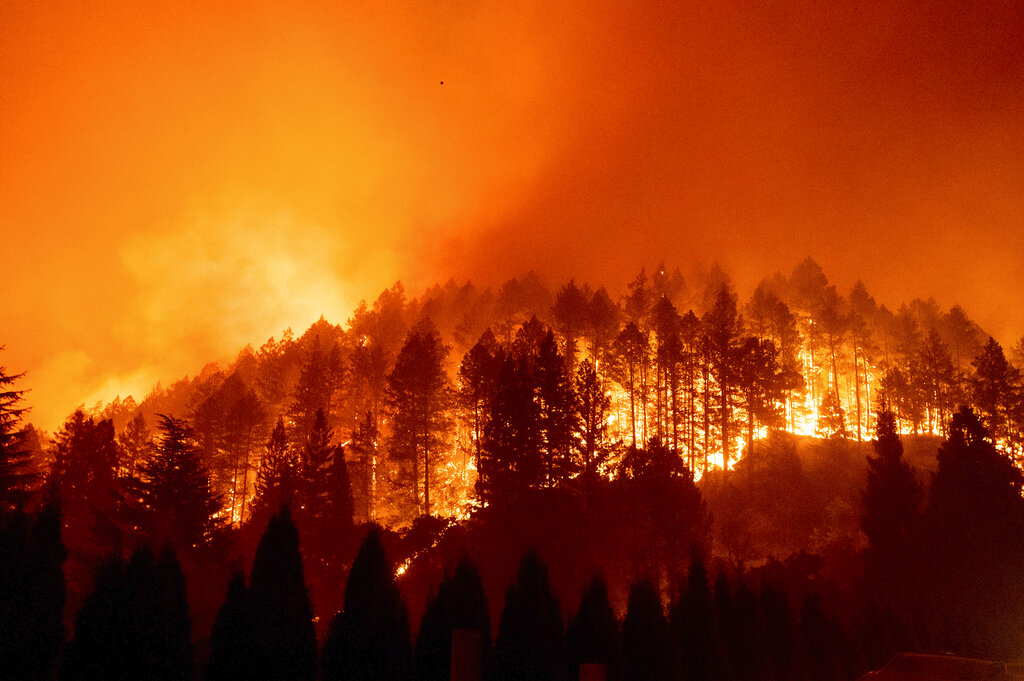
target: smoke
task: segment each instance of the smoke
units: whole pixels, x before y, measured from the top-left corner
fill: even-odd
[[[7,312],[5,365],[28,372],[34,421],[50,428],[78,402],[130,389],[138,398],[157,380],[171,380],[290,326],[298,330],[321,315],[342,323],[356,303],[401,278],[410,292],[450,276],[492,286],[532,268],[556,282],[572,276],[616,289],[644,266],[722,262],[742,290],[810,254],[845,291],[860,277],[876,297],[889,304],[933,294],[945,308],[959,302],[1005,344],[1024,331],[1024,312],[1011,294],[1024,274],[1024,138],[1019,133],[1024,101],[1024,7],[1014,2],[961,7],[944,3],[708,3],[451,2],[304,3],[302,7],[153,4],[146,11],[71,3],[60,9],[16,0],[0,10],[0,145],[0,221],[13,253],[1,302]]]

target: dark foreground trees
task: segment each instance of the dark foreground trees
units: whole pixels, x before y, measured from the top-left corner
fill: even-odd
[[[22,512],[0,513],[0,670],[0,678],[32,681],[52,678],[52,672],[64,637],[63,612],[65,601],[65,582],[62,568],[66,555],[61,539],[61,514],[56,504],[50,504],[34,517]]]
[[[323,678],[327,681],[388,681],[405,678],[410,666],[412,653],[410,641],[408,612],[394,577],[393,567],[387,557],[381,540],[380,529],[374,526],[369,531],[353,563],[346,588],[344,608],[332,619],[323,652]]]
[[[522,560],[516,580],[508,588],[496,638],[491,677],[494,681],[516,681],[520,679],[534,679],[538,681],[557,681],[564,678],[564,650],[563,627],[559,603],[551,589],[547,569],[535,551],[530,551]]]
[[[75,635],[68,644],[60,665],[61,681],[128,681],[138,679],[158,681],[188,681],[194,677],[191,637],[191,623],[185,589],[185,580],[176,556],[169,548],[156,557],[147,547],[133,552],[127,562],[118,557],[109,560],[97,573],[94,590],[86,600],[75,620]]]
[[[237,574],[231,579],[225,601],[220,610],[211,633],[211,655],[206,674],[207,681],[266,678],[282,681],[311,681],[317,677],[317,649],[312,610],[304,578],[298,532],[286,505],[270,521],[256,551],[248,589],[241,574]]]

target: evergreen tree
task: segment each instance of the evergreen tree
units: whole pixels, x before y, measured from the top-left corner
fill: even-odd
[[[574,406],[571,386],[563,358],[559,353],[553,334],[549,331],[542,342],[535,363],[535,371],[541,440],[541,463],[546,487],[564,486],[569,479],[577,470],[577,462],[574,457],[576,445],[575,436],[578,429],[578,416]]]
[[[288,509],[286,505],[269,523],[255,554],[246,601],[249,614],[249,655],[252,672],[258,677],[283,681],[311,681],[316,678],[316,636],[313,623],[313,615],[304,578],[302,558],[299,549],[299,534]]]
[[[973,404],[978,408],[990,437],[999,439],[1007,435],[1010,428],[1011,413],[1021,375],[1006,359],[1001,346],[993,338],[989,338],[982,351],[973,362],[975,373],[971,381]]]
[[[22,512],[0,513],[0,671],[0,679],[39,681],[51,678],[64,635],[63,617],[66,589],[62,566],[67,555],[61,540],[61,513],[58,505],[50,503],[34,518]]]
[[[292,503],[296,492],[298,463],[290,445],[283,419],[280,416],[265,446],[265,452],[257,473],[256,491],[253,503],[252,522],[264,523],[284,505]]]
[[[505,507],[520,499],[527,490],[539,487],[543,479],[543,469],[540,458],[541,437],[539,410],[535,397],[535,386],[528,357],[511,354],[505,357],[500,377],[490,404],[485,424],[480,475],[477,485],[477,495],[484,504],[494,504]]]
[[[989,434],[975,414],[969,408],[962,408],[952,419],[949,438],[941,445],[938,456],[938,468],[933,476],[924,518],[926,547],[931,558],[919,581],[927,586],[924,603],[932,622],[938,624],[942,638],[939,643],[947,648],[978,656],[1005,658],[1017,654],[1024,642],[1020,633],[1024,628],[1024,605],[1020,598],[1018,575],[1024,568],[1024,500],[1021,496],[1024,474],[992,444]]]
[[[154,681],[185,681],[194,678],[190,632],[190,623],[184,578],[173,552],[165,551],[157,560],[147,548],[136,550],[127,563],[116,557],[107,562],[97,573],[95,587],[76,616],[74,637],[68,644],[60,665],[60,678],[64,681],[132,681],[136,679],[150,679]]]
[[[200,459],[200,453],[193,440],[191,429],[185,421],[168,415],[160,415],[160,434],[149,459],[138,466],[140,477],[135,489],[142,504],[137,508],[139,528],[149,540],[158,545],[166,543],[179,548],[199,547],[207,543],[220,526],[220,520],[216,515],[220,510],[220,499],[211,488],[209,475]]]
[[[587,319],[589,293],[589,286],[581,290],[576,284],[574,280],[570,280],[568,284],[562,287],[556,295],[554,304],[551,311],[554,321],[557,326],[564,343],[567,372],[571,374],[575,369],[577,345],[577,339],[583,334]]]
[[[450,390],[444,364],[449,348],[443,344],[430,321],[424,318],[408,335],[388,380],[387,396],[392,418],[392,428],[389,450],[392,459],[401,466],[400,482],[411,492],[409,496],[417,513],[431,515],[431,489],[437,485],[434,473],[440,450],[447,437],[449,425],[448,411]]]
[[[621,645],[619,627],[608,598],[607,588],[603,577],[596,574],[584,591],[578,608],[567,629],[567,650],[570,667],[570,679],[579,679],[579,669],[582,664],[606,664],[606,680],[617,681],[621,673]]]
[[[721,643],[717,636],[719,626],[709,580],[703,558],[697,550],[692,550],[689,569],[685,588],[671,609],[671,623],[680,643],[681,660],[685,678],[698,678],[713,681],[722,677]]]
[[[416,641],[412,678],[416,681],[447,681],[450,677],[452,662],[453,631],[459,629],[479,632],[478,661],[483,665],[488,658],[490,646],[490,617],[481,578],[476,568],[468,558],[462,558],[454,573],[446,576],[428,603],[423,616]]]
[[[740,333],[742,329],[742,321],[737,311],[736,299],[726,286],[722,286],[716,295],[714,305],[703,318],[707,341],[706,349],[710,372],[716,386],[716,402],[719,432],[723,458],[723,467],[728,468],[731,450],[732,426],[733,418],[732,411],[735,403],[738,386],[738,366],[736,360],[740,351]]]
[[[922,486],[916,478],[913,468],[903,459],[903,448],[896,426],[895,417],[891,411],[883,411],[878,414],[876,439],[872,441],[876,456],[867,458],[868,466],[867,483],[862,495],[863,511],[861,517],[861,526],[867,538],[869,547],[865,558],[869,576],[889,599],[907,591],[904,580],[908,578],[908,559],[912,550],[912,533],[917,523],[923,498]]]
[[[24,432],[19,426],[28,408],[21,405],[26,390],[15,390],[12,385],[25,374],[8,374],[5,367],[0,364],[0,513],[7,510],[22,508],[28,496],[28,490],[35,477],[29,472],[30,456],[24,445]],[[0,345],[0,352],[5,348]]]
[[[481,471],[482,444],[488,405],[493,396],[504,359],[503,352],[492,332],[488,328],[461,361],[459,372],[459,387],[458,394],[459,402],[467,416],[477,471]]]
[[[638,417],[642,418],[640,433],[641,442],[646,441],[646,420],[644,416],[646,412],[646,388],[645,379],[649,357],[649,336],[640,330],[636,323],[631,321],[622,330],[616,338],[615,347],[619,363],[617,370],[617,380],[627,393],[630,403],[631,446],[637,446],[637,427]]]
[[[678,646],[666,617],[655,587],[649,582],[641,581],[634,584],[631,589],[625,618],[622,627],[623,665],[623,681],[675,681],[682,677]]]
[[[554,681],[563,679],[565,670],[563,626],[558,602],[550,587],[547,569],[535,551],[530,551],[522,559],[516,580],[507,588],[505,604],[501,616],[494,651],[494,664],[491,677],[495,681],[517,681],[521,679],[532,679],[538,681]]]
[[[254,677],[252,665],[250,629],[251,623],[244,575],[240,572],[235,572],[230,581],[225,599],[218,612],[210,633],[210,655],[204,675],[205,681],[233,681],[237,679],[249,679]]]
[[[608,429],[608,413],[610,409],[610,399],[601,387],[596,371],[590,359],[582,361],[577,370],[574,382],[575,410],[579,416],[577,421],[578,433],[576,440],[581,470],[585,485],[591,486],[597,478],[602,466],[607,460],[610,452],[607,445]]]
[[[118,442],[124,455],[122,463],[123,467],[122,474],[130,479],[135,477],[135,470],[138,463],[149,456],[151,445],[151,434],[148,428],[143,414],[140,410],[130,421],[119,438]]]
[[[353,463],[355,469],[352,476],[355,480],[354,495],[354,502],[362,522],[371,522],[375,515],[375,477],[377,466],[377,446],[379,433],[372,413],[368,410],[352,435],[350,449],[356,454]]]
[[[346,587],[344,608],[332,619],[323,652],[323,681],[391,681],[404,678],[409,668],[412,654],[410,639],[408,613],[395,580],[393,568],[386,556],[380,537],[380,529],[373,525],[369,531],[352,566]]]

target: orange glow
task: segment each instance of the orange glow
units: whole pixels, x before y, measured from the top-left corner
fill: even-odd
[[[812,255],[844,290],[861,277],[881,302],[933,295],[946,307],[962,301],[982,326],[1008,345],[1024,332],[1024,310],[1010,294],[1024,277],[1024,136],[1019,135],[1024,107],[1024,12],[1016,2],[961,9],[911,1],[864,6],[800,1],[783,5],[559,2],[403,3],[399,2],[103,3],[9,0],[0,5],[0,235],[3,243],[0,339],[9,368],[26,371],[33,422],[53,430],[76,405],[147,390],[290,327],[302,329],[321,314],[342,323],[356,303],[401,278],[410,290],[451,276],[489,285],[532,268],[551,277],[589,279],[615,289],[647,262],[723,262],[744,292],[755,280]]]

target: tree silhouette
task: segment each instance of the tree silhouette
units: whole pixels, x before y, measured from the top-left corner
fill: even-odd
[[[704,560],[700,552],[694,549],[691,553],[690,564],[685,587],[670,611],[671,624],[679,639],[682,667],[686,678],[696,678],[714,680],[722,676],[721,643],[717,635],[719,625]]]
[[[608,681],[615,681],[621,677],[621,643],[618,623],[608,599],[607,587],[602,576],[595,575],[584,591],[577,612],[568,625],[566,637],[568,658],[570,665],[570,679],[578,678],[580,664],[605,664]]]
[[[732,411],[738,386],[736,359],[740,348],[739,343],[742,321],[737,312],[736,299],[726,286],[722,286],[716,295],[714,305],[704,317],[703,321],[706,328],[708,360],[711,375],[717,387],[716,397],[724,468],[729,466]]]
[[[0,669],[0,678],[44,681],[51,678],[64,633],[63,616],[66,589],[62,566],[67,555],[61,540],[61,514],[58,504],[49,503],[34,518],[22,512],[0,513]]]
[[[481,471],[482,444],[489,403],[492,399],[504,359],[503,351],[491,331],[487,329],[465,356],[460,365],[458,398],[462,407],[468,415],[470,434],[473,445],[476,469]]]
[[[142,548],[133,553],[127,564],[116,556],[98,570],[94,591],[87,597],[75,620],[75,634],[67,646],[60,665],[60,678],[64,681],[86,681],[148,679],[159,681],[184,681],[194,677],[190,632],[190,621],[184,578],[174,553],[167,549],[156,560],[148,549]]]
[[[254,670],[252,665],[250,632],[251,620],[248,605],[244,575],[240,572],[234,572],[230,581],[225,599],[218,612],[212,627],[210,637],[210,655],[204,675],[205,681],[228,681],[252,678]]]
[[[1007,361],[1000,344],[990,337],[982,351],[974,360],[975,374],[971,381],[973,401],[979,410],[989,434],[994,438],[1004,437],[1008,433],[1012,406],[1015,400],[1020,377],[1019,372]]]
[[[392,418],[392,432],[389,444],[391,457],[402,466],[401,478],[410,492],[411,501],[418,514],[431,515],[431,488],[436,485],[434,473],[440,448],[447,436],[450,389],[444,367],[449,348],[443,345],[432,323],[424,319],[408,335],[392,371],[388,377],[388,401]]]
[[[539,407],[535,399],[535,385],[528,357],[511,354],[506,356],[495,392],[491,401],[485,423],[480,476],[477,485],[477,496],[485,503],[506,507],[521,498],[527,489],[539,487],[543,478],[543,469],[540,458],[541,437]]]
[[[610,400],[602,388],[593,363],[587,358],[578,367],[574,381],[575,410],[578,415],[577,425],[578,429],[577,445],[579,452],[580,465],[584,483],[590,489],[597,478],[602,465],[607,461],[610,452],[608,446],[608,415],[610,408]]]
[[[535,551],[530,551],[522,558],[516,580],[507,588],[505,604],[501,615],[494,651],[494,664],[491,677],[495,681],[515,681],[519,679],[534,679],[538,681],[554,681],[563,679],[565,671],[563,626],[558,602],[550,587],[547,569]]]
[[[913,470],[903,457],[903,448],[896,426],[895,417],[891,411],[883,411],[878,414],[876,439],[872,441],[876,456],[867,458],[868,465],[867,482],[862,494],[863,511],[861,517],[861,526],[867,538],[869,547],[865,558],[869,576],[889,599],[906,592],[908,561],[912,547],[912,533],[918,521],[923,497],[922,487]]]
[[[151,457],[137,467],[141,476],[136,486],[136,493],[141,502],[137,510],[139,526],[145,536],[155,543],[167,543],[180,548],[198,547],[207,543],[221,524],[216,515],[220,509],[220,500],[211,488],[209,475],[200,459],[200,454],[192,438],[192,432],[186,421],[167,415],[160,415],[160,432]]]
[[[28,409],[21,405],[26,390],[15,390],[12,385],[25,374],[8,374],[5,367],[0,364],[0,512],[11,509],[21,509],[28,495],[28,488],[34,477],[28,469],[30,462],[30,456],[24,445],[24,432],[18,427]],[[0,352],[5,348],[0,345]]]
[[[572,389],[563,357],[559,353],[553,334],[549,330],[541,344],[539,353],[535,360],[535,378],[537,386],[538,415],[541,438],[541,464],[543,468],[543,484],[547,487],[564,486],[577,469],[577,462],[574,458],[578,417],[574,407]]]
[[[649,581],[635,582],[631,589],[625,618],[622,625],[623,667],[623,681],[674,681],[682,677],[678,647],[655,588]]]
[[[255,554],[246,601],[249,614],[249,657],[253,672],[264,678],[287,680],[313,680],[316,676],[316,636],[313,623],[313,615],[304,578],[302,557],[299,551],[299,534],[286,505],[269,523]]]
[[[920,580],[928,587],[925,603],[932,622],[938,625],[943,645],[974,655],[1005,657],[1015,654],[1023,642],[1020,633],[1024,628],[1024,603],[1019,599],[1016,575],[1024,566],[1024,500],[1021,496],[1024,475],[992,442],[980,420],[969,408],[961,408],[951,420],[949,437],[939,449],[938,468],[933,476],[924,517],[926,545],[931,559]]]
[[[263,524],[285,504],[291,504],[296,493],[298,460],[291,448],[283,419],[280,416],[265,446],[265,452],[257,473],[255,496],[252,505],[251,521]]]
[[[486,664],[490,647],[490,616],[480,574],[469,558],[463,558],[453,574],[446,575],[425,609],[416,641],[412,678],[416,681],[446,681],[451,677],[453,630],[459,629],[479,632],[479,646],[477,653],[481,664]]]
[[[381,541],[379,528],[372,525],[352,566],[346,587],[344,608],[332,619],[323,651],[323,677],[325,681],[357,680],[362,681],[390,681],[404,678],[410,666],[412,652],[409,634],[408,612],[394,577],[393,568],[387,558]]]

